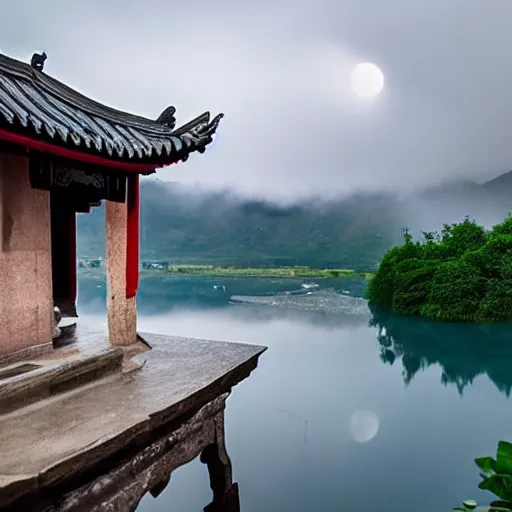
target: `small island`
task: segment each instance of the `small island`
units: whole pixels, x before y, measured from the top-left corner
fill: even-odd
[[[445,224],[441,232],[423,232],[423,241],[414,241],[408,229],[404,228],[404,243],[387,251],[382,259],[377,271],[369,282],[366,295],[370,305],[404,315],[417,316],[440,321],[486,323],[512,320],[512,216],[509,215],[503,222],[488,230],[466,217],[462,223]]]

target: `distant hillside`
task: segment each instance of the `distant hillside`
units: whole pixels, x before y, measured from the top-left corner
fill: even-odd
[[[487,191],[494,194],[504,194],[509,195],[512,188],[512,171],[503,174],[483,184],[482,187]]]
[[[259,200],[243,200],[227,192],[197,192],[182,185],[143,179],[141,187],[141,254],[144,259],[167,260],[175,263],[231,265],[256,267],[262,266],[306,265],[318,268],[351,268],[365,270],[373,268],[386,249],[401,239],[401,228],[406,225],[415,232],[440,228],[443,222],[456,222],[468,214],[483,223],[491,225],[501,220],[512,208],[512,173],[507,173],[483,185],[472,183],[457,183],[423,191],[404,199],[382,194],[357,194],[336,202],[322,203],[299,203],[289,206],[282,206]],[[86,215],[79,215],[78,226],[79,256],[94,257],[104,254],[104,211],[103,206]]]
[[[501,221],[512,209],[512,171],[511,171],[483,184],[465,181],[457,182],[421,191],[408,198],[402,202],[404,219],[409,219],[409,225],[414,231],[425,230],[436,230],[441,228],[443,223],[449,223],[461,221],[466,214],[487,228]]]

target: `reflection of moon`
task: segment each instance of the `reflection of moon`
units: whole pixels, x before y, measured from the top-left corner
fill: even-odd
[[[353,92],[358,96],[362,98],[369,98],[377,96],[382,90],[384,86],[384,76],[379,67],[372,63],[366,62],[355,66],[350,76],[350,81]]]
[[[355,412],[351,416],[349,426],[350,432],[355,441],[361,443],[367,442],[374,438],[378,432],[379,428],[379,421],[377,416],[371,411],[360,410]]]

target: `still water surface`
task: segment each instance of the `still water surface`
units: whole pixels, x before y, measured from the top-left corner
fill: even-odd
[[[479,477],[473,458],[493,454],[500,439],[512,441],[512,408],[508,398],[512,385],[512,326],[478,327],[466,325],[445,325],[369,312],[365,302],[354,297],[361,296],[365,283],[356,281],[306,281],[258,279],[143,277],[138,298],[140,330],[202,338],[263,344],[270,348],[261,358],[258,369],[232,391],[226,412],[227,447],[233,463],[234,479],[239,483],[242,512],[379,511],[447,512],[468,497],[487,504],[493,496],[477,489]],[[170,486],[155,500],[148,494],[138,507],[141,512],[177,511],[194,512],[201,510],[211,499],[206,468],[197,460],[173,473]],[[80,309],[82,316],[97,316],[104,309],[105,287],[103,279],[80,278]]]

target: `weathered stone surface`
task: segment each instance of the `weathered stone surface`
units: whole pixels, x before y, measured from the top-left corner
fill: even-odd
[[[231,464],[225,449],[224,439],[223,414],[227,394],[224,394],[208,404],[189,420],[173,431],[162,437],[108,473],[100,476],[87,484],[63,496],[47,508],[47,512],[80,512],[86,510],[92,512],[123,512],[134,511],[145,494],[157,487],[161,491],[166,487],[159,484],[169,482],[172,471],[194,459],[208,448],[217,450],[220,469],[212,476],[222,481],[221,495],[227,493],[232,488]]]
[[[121,369],[123,353],[120,349],[111,348],[102,350],[95,354],[79,354],[66,360],[56,361],[41,361],[38,369],[7,379],[0,380],[0,414],[4,414],[59,393],[64,392],[103,377]]]
[[[29,181],[28,158],[0,152],[0,344],[0,362],[18,361],[32,346],[40,353],[52,348],[53,308],[52,294],[49,192],[32,189]]]
[[[94,385],[72,391],[33,405],[0,418],[0,443],[2,450],[0,461],[0,478],[10,478],[0,489],[0,507],[25,495],[34,503],[46,493],[58,488],[67,487],[101,466],[104,471],[115,466],[126,453],[135,453],[153,442],[156,433],[163,429],[175,429],[200,409],[249,375],[256,366],[259,355],[264,351],[265,347],[234,343],[217,342],[148,334],[142,335],[154,349],[143,353],[146,363],[141,370],[108,378]],[[19,481],[37,479],[36,492],[30,484],[25,487]]]
[[[134,344],[137,340],[137,324],[136,297],[126,298],[127,235],[127,203],[119,203],[106,201],[105,206],[106,245],[105,249],[107,284],[107,313],[110,344],[118,346],[124,346]]]

